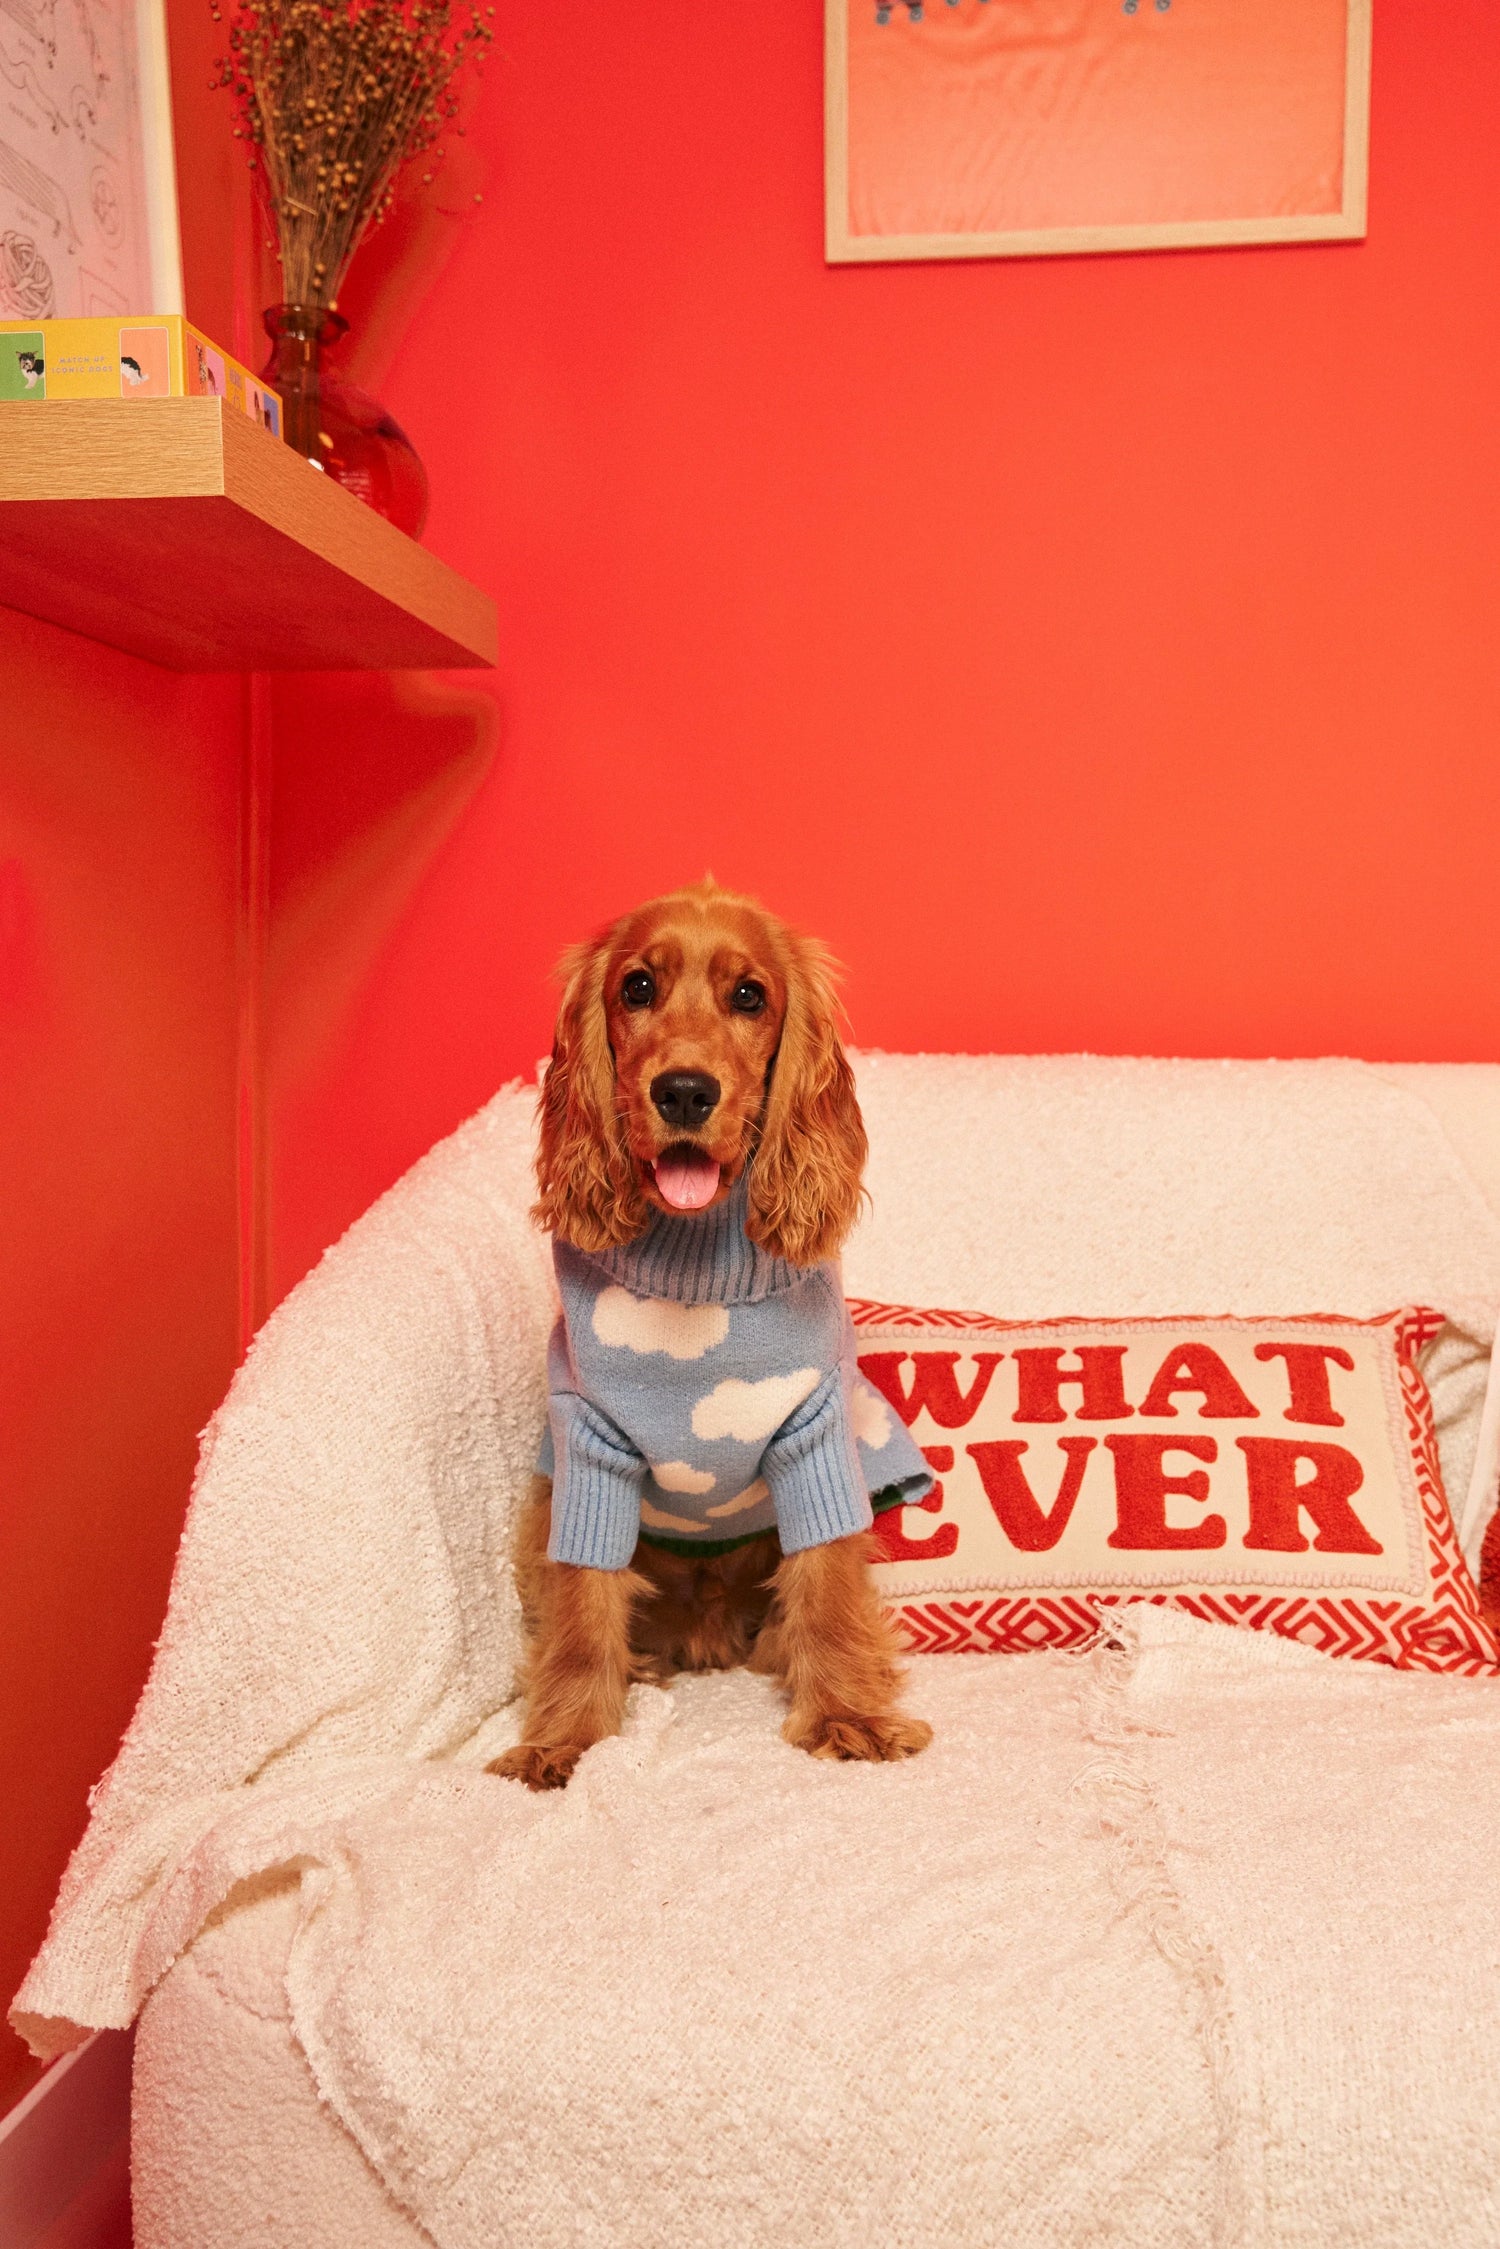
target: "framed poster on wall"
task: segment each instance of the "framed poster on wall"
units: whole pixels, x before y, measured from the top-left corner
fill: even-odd
[[[826,0],[826,250],[830,262],[1036,255],[1360,238],[1365,227],[1372,0]]]
[[[183,308],[164,0],[0,0],[0,318],[14,320],[181,312]]]

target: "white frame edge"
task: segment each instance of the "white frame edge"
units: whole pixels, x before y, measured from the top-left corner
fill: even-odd
[[[174,144],[169,53],[165,0],[136,0],[137,70],[151,288],[150,312],[161,316],[185,312]]]

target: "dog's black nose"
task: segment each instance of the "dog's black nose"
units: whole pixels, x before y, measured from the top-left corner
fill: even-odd
[[[653,1104],[667,1124],[687,1130],[697,1130],[705,1124],[719,1101],[721,1093],[719,1082],[705,1071],[676,1070],[659,1073],[651,1082],[650,1095]]]

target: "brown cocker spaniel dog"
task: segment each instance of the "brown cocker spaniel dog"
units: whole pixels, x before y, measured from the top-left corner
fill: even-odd
[[[565,989],[542,1100],[536,1216],[547,1229],[586,1253],[632,1242],[657,1212],[707,1208],[730,1193],[752,1159],[747,1230],[758,1246],[799,1266],[834,1258],[858,1212],[867,1141],[836,1023],[831,964],[822,948],[709,881],[644,905],[563,962]],[[631,1682],[743,1664],[777,1678],[789,1700],[785,1739],[821,1758],[900,1759],[926,1747],[932,1729],[896,1708],[902,1672],[867,1567],[874,1542],[863,1532],[784,1557],[773,1532],[716,1557],[688,1557],[641,1542],[629,1570],[597,1570],[548,1560],[551,1482],[538,1476],[520,1522],[515,1566],[529,1637],[523,1741],[489,1768],[539,1789],[563,1786],[586,1748],[618,1730]]]

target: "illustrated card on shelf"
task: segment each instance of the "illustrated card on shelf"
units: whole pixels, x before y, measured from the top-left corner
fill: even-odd
[[[175,396],[224,398],[233,409],[280,436],[281,403],[278,394],[215,346],[180,315],[164,315],[154,318],[91,318],[46,320],[30,325],[0,319],[0,400],[56,401],[60,399],[109,398],[144,400]]]

